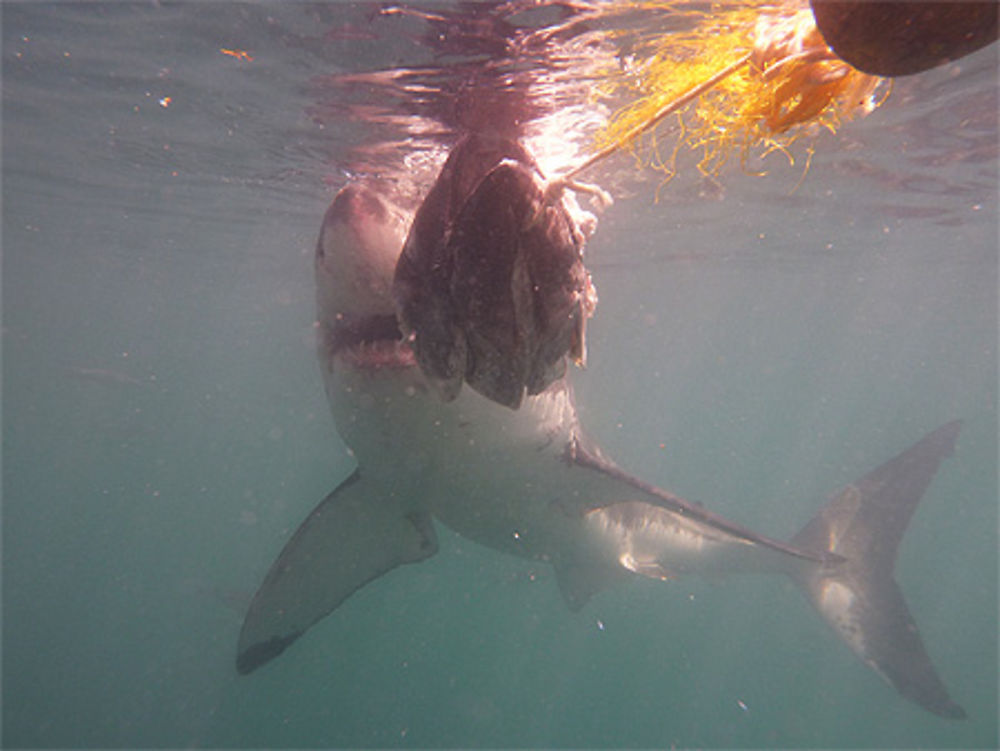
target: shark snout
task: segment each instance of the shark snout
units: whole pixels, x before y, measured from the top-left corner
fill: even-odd
[[[321,320],[330,322],[342,318],[392,314],[394,310],[391,288],[395,266],[402,249],[410,217],[372,187],[362,182],[346,185],[337,195],[326,212],[316,250],[315,261],[318,313]]]

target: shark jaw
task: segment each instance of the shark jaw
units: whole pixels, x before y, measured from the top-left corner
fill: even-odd
[[[892,575],[897,543],[942,460],[952,453],[960,424],[947,424],[853,483],[829,503],[788,543],[766,537],[626,473],[589,440],[580,424],[567,378],[556,378],[537,394],[526,394],[515,410],[466,387],[442,397],[440,385],[418,365],[411,339],[399,327],[391,281],[393,264],[407,240],[405,216],[365,184],[352,184],[339,194],[325,217],[316,256],[319,361],[337,429],[356,456],[359,469],[317,505],[274,562],[248,610],[239,641],[237,669],[248,674],[276,657],[360,588],[396,567],[426,559],[437,551],[434,520],[468,538],[502,552],[552,563],[563,599],[575,611],[604,588],[635,575],[656,579],[707,572],[772,572],[791,576],[845,644],[904,697],[944,718],[964,717],[935,671]],[[409,234],[420,231],[416,220]]]

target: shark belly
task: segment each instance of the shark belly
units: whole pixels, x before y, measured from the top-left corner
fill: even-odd
[[[384,457],[378,477],[369,478],[383,488],[390,486],[453,531],[478,543],[506,553],[543,561],[567,555],[567,547],[577,547],[584,521],[581,514],[570,511],[587,492],[573,476],[575,472],[560,458],[571,430],[566,421],[573,416],[568,389],[560,383],[514,411],[465,388],[456,399],[445,403],[429,385],[417,366],[367,369],[355,368],[335,356],[324,369],[328,399],[342,439],[358,457]]]
[[[465,388],[453,401],[443,402],[415,365],[390,368],[356,368],[335,360],[326,372],[328,396],[340,434],[358,456],[392,459],[382,465],[393,469],[372,480],[424,510],[459,535],[496,550],[521,557],[551,562],[571,561],[590,570],[625,571],[662,580],[682,575],[728,572],[793,572],[807,563],[651,503],[642,493],[613,478],[575,465],[566,459],[567,448],[575,438],[575,414],[568,386],[560,381],[538,396],[528,398],[516,412]]]

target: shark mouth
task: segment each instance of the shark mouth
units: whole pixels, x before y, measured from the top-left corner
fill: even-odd
[[[404,338],[394,314],[374,314],[357,317],[339,315],[332,326],[325,326],[324,339],[330,357],[336,356],[353,368],[364,370],[372,370],[406,368],[416,365],[415,355],[409,342]]]

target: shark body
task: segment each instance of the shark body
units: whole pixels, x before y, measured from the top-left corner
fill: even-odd
[[[965,717],[962,708],[951,700],[924,647],[893,576],[896,549],[913,512],[941,463],[952,451],[961,425],[949,423],[839,492],[790,542],[768,538],[626,473],[588,438],[578,419],[571,384],[563,373],[538,392],[525,394],[514,410],[465,386],[442,397],[440,385],[419,366],[411,338],[402,335],[392,282],[402,249],[419,240],[420,211],[413,221],[368,185],[356,182],[341,190],[325,216],[317,248],[318,353],[327,395],[339,432],[357,459],[358,468],[311,512],[273,564],[249,608],[239,640],[237,669],[247,674],[277,656],[360,587],[402,564],[420,562],[438,551],[434,519],[471,540],[502,552],[552,564],[566,604],[578,610],[598,591],[635,575],[659,579],[713,572],[771,572],[792,577],[828,623],[856,655],[907,698],[929,711],[947,718]]]

